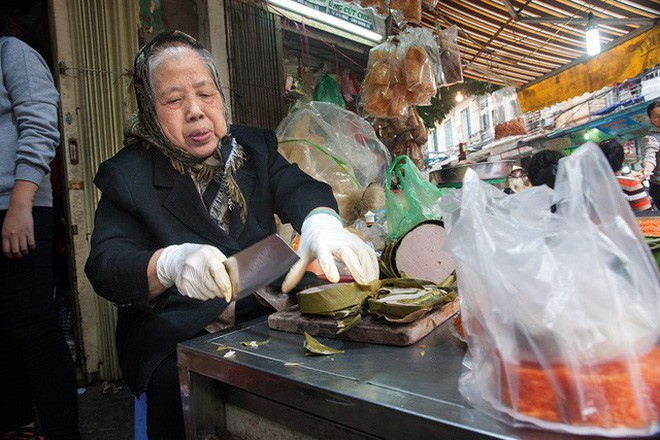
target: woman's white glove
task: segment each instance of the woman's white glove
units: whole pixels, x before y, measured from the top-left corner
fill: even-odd
[[[180,293],[191,298],[206,300],[218,297],[224,297],[227,302],[231,302],[232,294],[231,283],[223,262],[227,258],[222,252],[213,246],[189,243],[178,245],[172,245],[165,248],[158,259],[157,264],[157,275],[161,284],[167,288],[176,285]]]
[[[314,259],[318,259],[319,265],[330,282],[339,282],[340,276],[333,257],[336,257],[344,263],[356,282],[360,284],[366,284],[378,278],[379,272],[378,261],[374,250],[370,247],[356,235],[345,230],[340,220],[333,215],[322,212],[310,214],[303,223],[297,252],[300,259],[290,270],[285,279],[282,286],[282,291],[286,293],[293,289],[302,278],[307,267]]]

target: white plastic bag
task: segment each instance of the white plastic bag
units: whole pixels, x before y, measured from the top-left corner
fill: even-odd
[[[604,156],[595,144],[590,143],[581,147],[560,163],[554,191],[544,186],[531,188],[509,196],[478,179],[476,173],[467,171],[459,196],[448,195],[441,200],[447,213],[444,218],[448,233],[446,245],[456,261],[462,321],[467,338],[472,367],[460,379],[460,392],[475,406],[515,426],[526,422],[548,429],[586,435],[627,436],[648,435],[658,432],[660,427],[660,286],[659,273],[636,220]]]
[[[279,150],[290,162],[298,164],[301,169],[317,179],[327,183],[331,186],[339,204],[340,214],[347,222],[352,223],[355,219],[353,211],[368,185],[374,182],[382,186],[391,157],[389,152],[378,138],[370,124],[356,114],[336,105],[323,102],[311,102],[282,120],[276,130],[279,143]]]

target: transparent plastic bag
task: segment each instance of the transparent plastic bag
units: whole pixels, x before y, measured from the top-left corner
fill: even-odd
[[[279,143],[279,150],[290,162],[298,164],[301,169],[312,176],[330,185],[338,202],[341,216],[347,221],[352,221],[354,209],[369,184],[375,182],[382,185],[391,157],[388,151],[377,137],[371,125],[354,113],[333,104],[322,102],[311,102],[282,120],[276,130]]]
[[[363,88],[363,97],[364,111],[374,117],[387,118],[403,116],[407,111],[406,93],[407,89],[401,71],[401,64],[396,44],[389,40],[372,48],[369,53],[368,67],[365,76]]]
[[[448,86],[457,83],[463,82],[463,76],[461,62],[461,53],[457,42],[458,30],[457,25],[451,25],[446,29],[438,32],[437,38],[441,56],[441,64],[443,72],[442,82],[444,86]]]
[[[422,0],[390,0],[389,5],[393,18],[398,25],[403,28],[406,23],[418,24],[421,23],[422,15]]]
[[[368,8],[372,10],[376,16],[385,19],[389,14],[388,8],[390,3],[386,0],[361,0],[357,2],[361,7],[366,9]]]
[[[518,99],[517,94],[514,87],[510,86],[509,87],[505,87],[496,91],[491,94],[494,109],[493,112],[493,123],[497,125],[516,118],[523,115]]]
[[[440,54],[431,29],[427,28],[408,28],[401,33],[398,48],[400,54],[398,58],[402,60],[401,68],[407,91],[406,99],[408,106],[430,105],[432,99],[437,93],[436,67],[434,60],[439,61]]]
[[[508,196],[479,180],[473,170],[466,173],[460,193],[440,199],[448,234],[446,245],[456,261],[462,320],[469,348],[465,361],[472,366],[460,377],[459,390],[474,406],[514,426],[535,426],[574,434],[630,437],[657,433],[660,427],[660,346],[660,276],[637,222],[619,187],[607,161],[598,147],[590,142],[560,161],[555,188],[536,187]]]

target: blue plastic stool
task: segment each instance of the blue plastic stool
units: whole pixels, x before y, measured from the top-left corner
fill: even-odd
[[[146,393],[142,393],[139,397],[134,399],[134,440],[148,440],[147,431],[147,398]]]

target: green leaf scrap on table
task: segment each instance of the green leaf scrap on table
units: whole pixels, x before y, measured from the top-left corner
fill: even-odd
[[[322,355],[332,355],[342,353],[345,351],[332,348],[321,343],[306,332],[304,332],[305,340],[303,345],[305,349],[305,356]]]
[[[250,347],[258,347],[262,345],[268,344],[270,341],[270,339],[263,341],[244,341],[239,343],[243,346]]]

